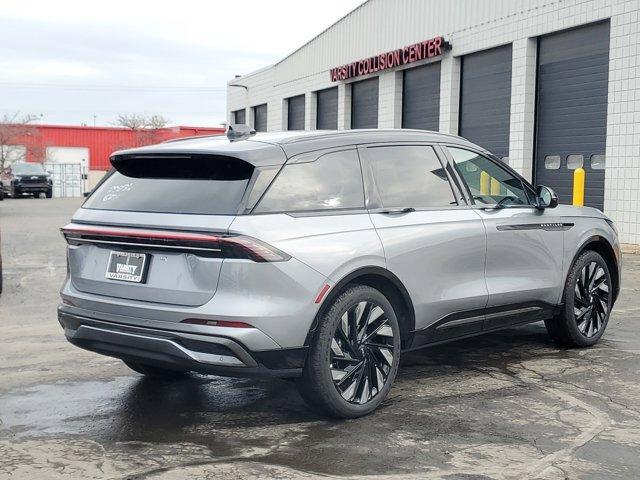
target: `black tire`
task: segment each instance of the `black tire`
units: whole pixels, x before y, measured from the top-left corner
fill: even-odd
[[[565,285],[563,299],[563,308],[560,314],[555,318],[545,321],[545,325],[548,333],[553,340],[565,346],[582,348],[595,345],[601,338],[607,326],[613,302],[613,285],[610,271],[606,262],[597,252],[588,250],[581,254],[576,260],[570,270]]]
[[[189,371],[183,371],[160,368],[132,361],[122,360],[128,367],[136,372],[155,379],[174,380],[184,378],[189,375]]]
[[[0,185],[0,201],[4,200],[4,195],[5,197],[4,190],[1,184]]]
[[[366,285],[355,285],[347,289],[338,296],[320,319],[311,343],[303,374],[297,383],[301,396],[312,407],[323,414],[338,418],[356,418],[372,412],[384,401],[395,379],[400,359],[400,331],[396,314],[390,302],[380,291]],[[350,333],[345,335],[344,324]],[[355,324],[355,331],[350,325]]]
[[[46,198],[52,198],[52,191],[50,190],[46,191],[45,194]]]

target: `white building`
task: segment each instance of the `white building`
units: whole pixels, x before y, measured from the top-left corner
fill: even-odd
[[[558,192],[562,202],[570,202],[573,170],[582,165],[587,175],[586,203],[602,209],[617,222],[624,243],[640,243],[640,0],[369,0],[275,65],[228,81],[228,120],[232,123],[247,123],[258,130],[378,128],[423,128],[462,135],[507,159],[509,164],[533,182],[550,186]]]

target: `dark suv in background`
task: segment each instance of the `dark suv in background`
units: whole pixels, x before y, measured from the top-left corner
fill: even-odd
[[[47,198],[52,198],[52,177],[45,169],[43,165],[39,163],[33,163],[19,162],[12,165],[4,170],[0,176],[3,194],[0,198],[4,196],[10,196],[13,198],[26,194],[39,197],[41,193],[45,194]]]

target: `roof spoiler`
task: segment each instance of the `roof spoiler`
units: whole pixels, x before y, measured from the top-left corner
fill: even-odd
[[[240,124],[229,124],[226,135],[230,142],[244,140],[256,134],[256,130],[246,125]]]

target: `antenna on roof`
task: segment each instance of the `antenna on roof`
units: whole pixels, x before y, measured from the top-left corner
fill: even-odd
[[[226,134],[227,138],[231,141],[235,141],[244,140],[256,134],[255,129],[249,127],[249,126],[241,124],[229,124]]]

